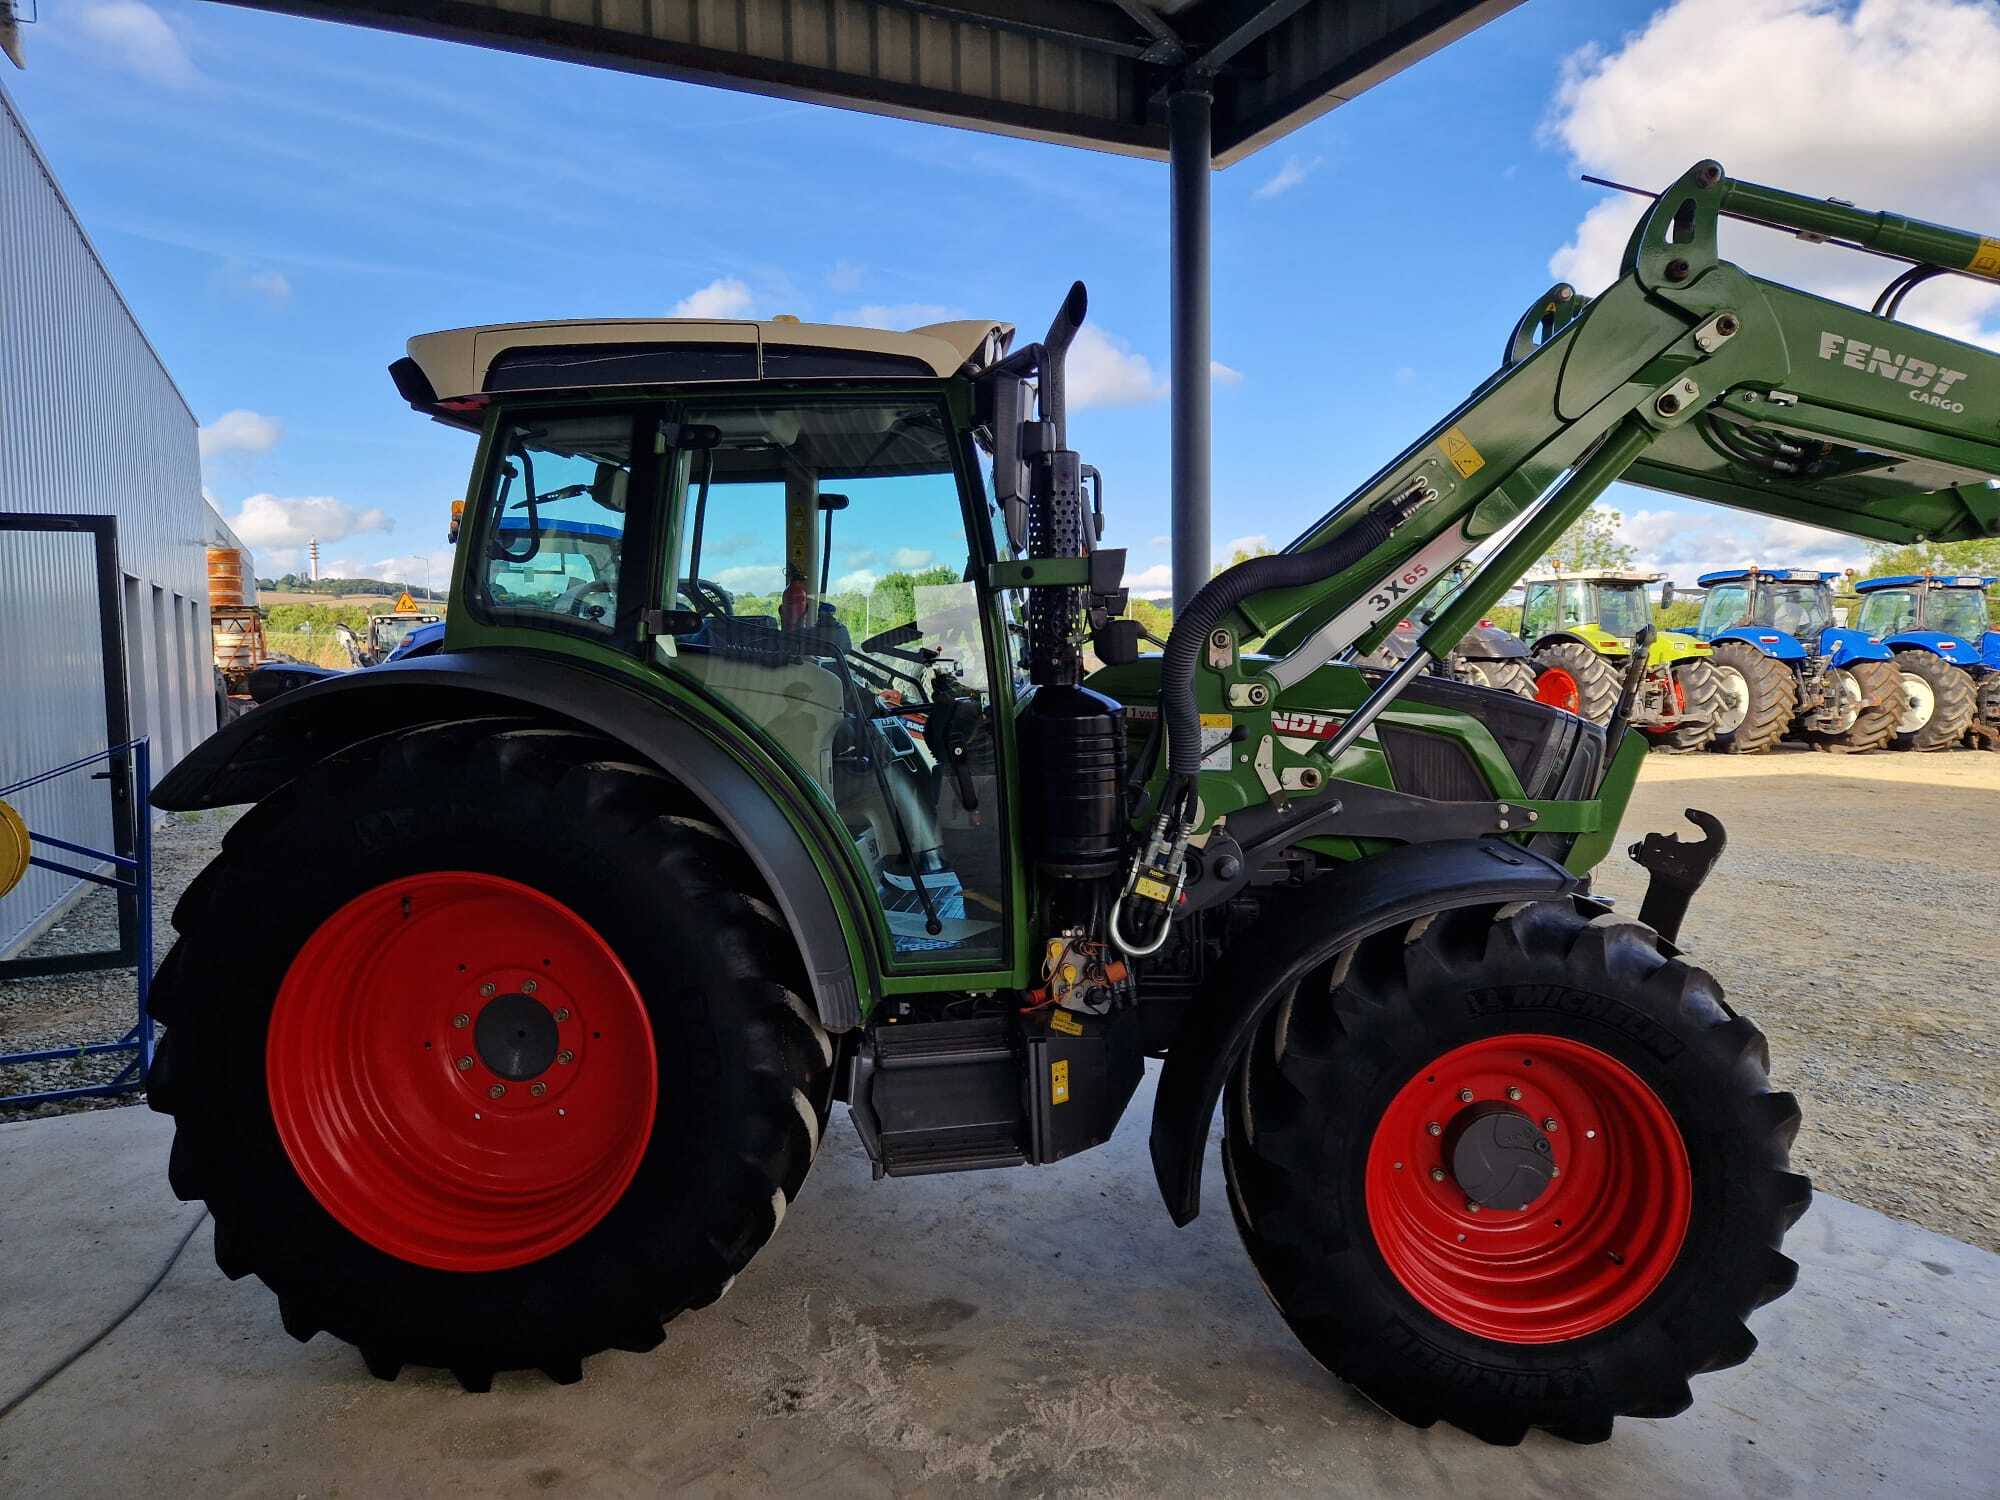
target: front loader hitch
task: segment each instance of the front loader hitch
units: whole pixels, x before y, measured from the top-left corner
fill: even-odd
[[[1726,834],[1721,821],[1711,814],[1691,808],[1684,811],[1686,816],[1706,837],[1691,843],[1684,843],[1678,834],[1650,833],[1629,848],[1631,859],[1652,875],[1638,917],[1669,942],[1675,942],[1693,896],[1697,893],[1726,849]]]

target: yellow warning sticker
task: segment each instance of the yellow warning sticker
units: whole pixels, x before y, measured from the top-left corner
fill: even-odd
[[[1208,729],[1229,729],[1233,727],[1233,716],[1226,713],[1206,713],[1199,716],[1201,727]]]
[[[1982,236],[1975,254],[1965,269],[1972,274],[2000,280],[2000,240]]]
[[[1051,1105],[1059,1105],[1069,1101],[1069,1064],[1067,1060],[1061,1060],[1051,1063]]]
[[[1149,900],[1164,903],[1171,899],[1171,888],[1164,882],[1148,877],[1143,877],[1135,882],[1134,891]]]
[[[1448,429],[1439,442],[1445,455],[1461,478],[1468,478],[1484,467],[1485,459],[1457,426]]]
[[[417,611],[417,605],[410,593],[404,591],[395,602],[394,611],[400,613],[409,613]]]
[[[1051,1029],[1070,1036],[1081,1036],[1084,1030],[1082,1023],[1066,1010],[1057,1009],[1051,1013],[1050,1022]]]

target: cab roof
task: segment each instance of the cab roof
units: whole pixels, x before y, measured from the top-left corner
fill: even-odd
[[[1961,588],[1987,588],[2000,580],[1994,577],[1973,574],[1961,575],[1927,575],[1893,575],[1858,581],[1854,586],[1857,591],[1864,592],[1901,587],[1909,587],[1927,583],[1933,586]]]
[[[1838,571],[1774,567],[1750,565],[1745,567],[1712,572],[1698,576],[1699,587],[1707,588],[1719,583],[1745,580],[1753,576],[1759,576],[1782,582],[1827,582],[1842,576]]]
[[[478,425],[475,413],[495,395],[724,382],[920,379],[978,372],[1006,355],[1014,326],[990,320],[959,320],[899,331],[800,322],[784,317],[761,321],[683,319],[565,320],[477,326],[419,335],[408,342],[408,356],[390,367],[398,389],[414,407],[460,425]]]
[[[1574,580],[1645,584],[1664,580],[1667,575],[1659,572],[1649,572],[1607,567],[1592,567],[1588,568],[1564,569],[1534,574],[1522,579],[1521,584]]]

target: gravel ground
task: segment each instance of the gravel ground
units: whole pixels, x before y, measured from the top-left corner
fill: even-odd
[[[136,980],[130,967],[56,977],[0,982],[0,1052],[27,1051],[119,1039],[133,1023]],[[154,832],[155,959],[163,958],[172,941],[171,911],[185,887],[216,852],[236,809],[167,816]],[[38,956],[113,948],[118,941],[115,893],[99,888],[87,894],[22,956]],[[0,1067],[0,1093],[13,1094],[107,1081],[118,1074],[128,1054]],[[0,1121],[141,1102],[137,1093],[106,1099],[67,1101],[23,1111],[0,1109]]]
[[[2000,754],[1839,756],[1787,749],[1766,757],[1651,756],[1625,823],[1625,842],[1653,829],[1693,832],[1680,817],[1688,805],[1715,813],[1729,829],[1731,847],[1693,907],[1681,937],[1691,959],[1715,973],[1734,1003],[1770,1036],[1776,1082],[1800,1095],[1806,1118],[1794,1157],[1823,1190],[1997,1252],[2000,1248],[2000,1027],[1993,987],[2000,960]],[[114,1037],[130,1022],[132,976],[124,970],[0,985],[0,1049],[18,1050]],[[157,951],[170,944],[169,913],[182,888],[217,849],[233,812],[171,818],[156,835]],[[86,898],[33,951],[56,953],[115,941],[113,901],[101,891]],[[0,1088],[58,1087],[115,1072],[117,1063],[82,1060],[0,1070]],[[1597,888],[1636,914],[1646,877],[1619,853],[1601,866]]]

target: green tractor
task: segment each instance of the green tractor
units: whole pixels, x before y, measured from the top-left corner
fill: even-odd
[[[1894,540],[1983,535],[2000,451],[1983,413],[1909,398],[1919,369],[2000,386],[2000,356],[1752,278],[1717,255],[1717,215],[1734,212],[1965,266],[1979,240],[1729,180],[1706,161],[1669,188],[1639,226],[1619,282],[1587,305],[1558,288],[1520,320],[1502,369],[1283,552],[1229,567],[1183,605],[1161,655],[1140,655],[1094,473],[1068,443],[1063,359],[1085,313],[1078,286],[1042,340],[1017,345],[1007,324],[963,321],[899,333],[775,321],[513,324],[418,337],[392,373],[413,408],[477,438],[442,651],[305,686],[217,733],[160,783],[162,808],[252,804],[181,900],[153,1002],[166,1030],[149,1076],[151,1103],[174,1117],[173,1190],[210,1206],[220,1268],[268,1284],[290,1334],[350,1340],[376,1375],[442,1365],[475,1390],[520,1367],[573,1381],[597,1350],[653,1348],[670,1320],[721,1298],[783,1221],[842,1102],[880,1176],[1056,1164],[1108,1140],[1149,1066],[1151,1160],[1171,1220],[1194,1218],[1217,1104],[1229,1208],[1275,1305],[1314,1356],[1398,1417],[1515,1443],[1533,1426],[1584,1442],[1690,1404],[1689,1378],[1750,1356],[1749,1316],[1795,1279],[1781,1242],[1811,1196],[1787,1160],[1800,1113],[1770,1082],[1765,1039],[1682,949],[1681,918],[1722,844],[1653,835],[1632,849],[1653,880],[1636,914],[1592,894],[1646,751],[1624,700],[1608,725],[1428,671],[1619,477]],[[1486,562],[1391,669],[1359,667],[1432,582],[1479,547]],[[1825,472],[1797,478],[1735,459],[1715,426],[1748,451],[1810,433]],[[1897,349],[1899,380],[1818,352],[1850,339]]]
[[[1604,725],[1618,710],[1636,639],[1653,624],[1649,588],[1665,575],[1609,568],[1585,568],[1525,578],[1521,633],[1533,653],[1537,699]],[[1677,751],[1701,750],[1714,735],[1720,688],[1707,643],[1671,631],[1652,633],[1636,695],[1629,701],[1629,720],[1660,748]]]

